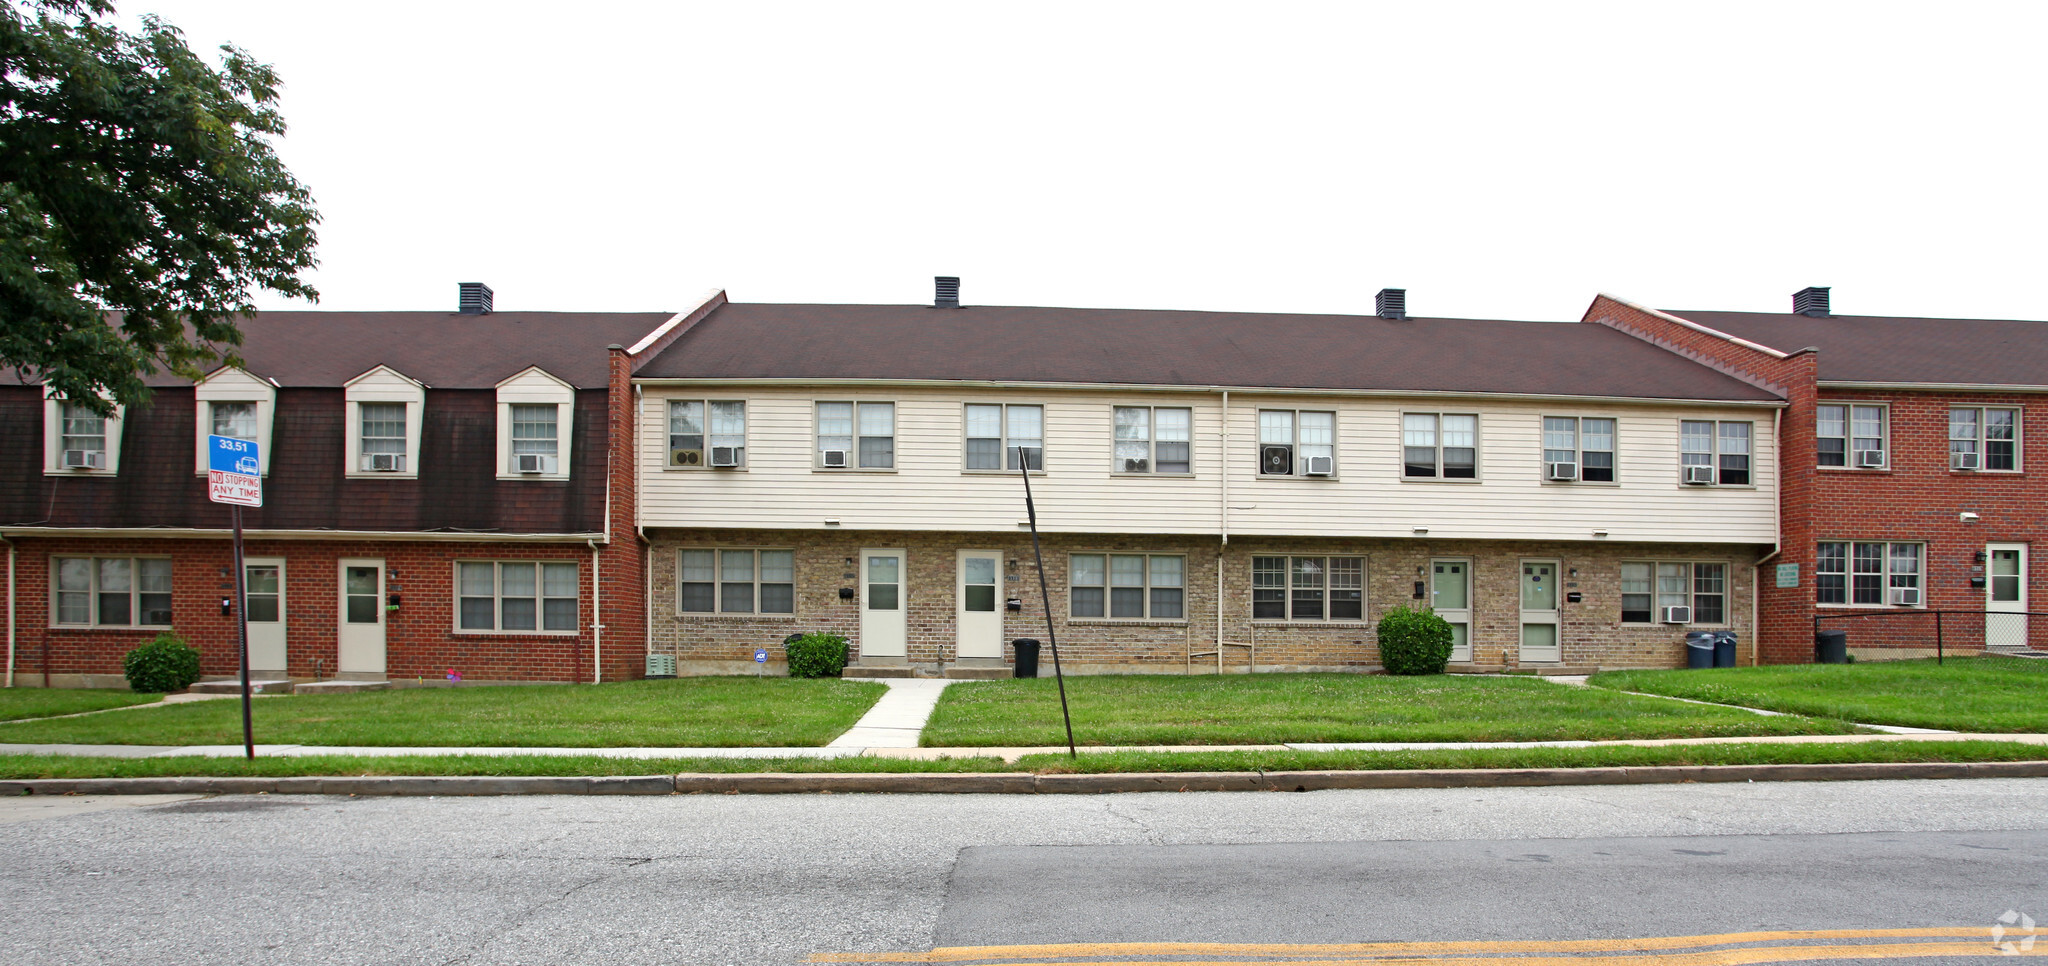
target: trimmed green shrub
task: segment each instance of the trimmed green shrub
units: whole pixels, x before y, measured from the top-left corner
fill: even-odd
[[[846,666],[848,655],[848,640],[842,636],[813,631],[785,644],[789,676],[796,678],[838,677]]]
[[[139,693],[164,693],[181,690],[196,682],[201,676],[199,652],[177,634],[165,630],[154,639],[132,650],[124,657],[124,671],[132,691]]]
[[[1386,612],[1377,624],[1378,645],[1383,666],[1390,674],[1405,675],[1442,674],[1450,657],[1453,645],[1453,630],[1450,624],[1428,608],[1414,609],[1403,606]]]

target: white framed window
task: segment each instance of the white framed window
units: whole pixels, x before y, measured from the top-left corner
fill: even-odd
[[[1337,470],[1335,459],[1336,413],[1329,411],[1261,409],[1258,413],[1259,434],[1257,447],[1258,475],[1269,477],[1293,477],[1298,476],[1335,477]]]
[[[785,549],[686,548],[678,551],[678,612],[684,614],[737,614],[794,615],[794,551]]]
[[[1611,483],[1616,481],[1616,420],[1610,417],[1568,417],[1544,416],[1543,421],[1543,443],[1546,481],[1555,482],[1581,481],[1586,482]]]
[[[669,458],[666,466],[673,469],[698,468],[734,469],[746,467],[747,426],[746,403],[739,400],[672,400],[668,401],[669,431]]]
[[[1843,467],[1869,469],[1884,468],[1888,462],[1888,406],[1881,404],[1824,403],[1816,406],[1817,465],[1824,467]]]
[[[1076,553],[1069,556],[1070,617],[1077,618],[1184,620],[1185,557],[1178,555]]]
[[[1036,404],[967,404],[965,408],[965,441],[964,468],[971,471],[1015,471],[1019,469],[1020,453],[1031,471],[1043,471],[1044,423],[1044,406]]]
[[[534,633],[576,633],[579,623],[579,564],[570,562],[524,561],[457,561],[458,630],[475,632]]]
[[[1714,485],[1743,486],[1752,484],[1752,423],[1745,421],[1684,420],[1680,423],[1681,482],[1694,485]]]
[[[209,468],[210,446],[207,436],[218,435],[258,443],[259,473],[267,475],[271,452],[270,444],[277,388],[268,381],[238,368],[222,367],[195,384],[196,423],[195,428],[195,474],[204,476]]]
[[[2016,408],[1994,407],[1952,407],[1949,414],[1949,446],[1951,469],[1997,472],[2019,471],[2020,410]]]
[[[115,404],[113,416],[102,416],[85,406],[62,398],[52,389],[46,388],[44,407],[45,471],[48,475],[115,475],[118,469],[125,408]]]
[[[1477,443],[1478,435],[1478,416],[1474,414],[1440,413],[1403,413],[1403,479],[1478,479]]]
[[[1192,409],[1187,407],[1113,406],[1112,473],[1120,475],[1191,475]]]
[[[360,478],[417,478],[420,453],[420,440],[425,398],[425,385],[386,366],[379,366],[349,381],[345,393],[348,415],[346,476]]]
[[[565,480],[571,477],[570,454],[576,395],[575,387],[538,367],[530,367],[496,385],[498,479]]]
[[[833,401],[816,403],[816,446],[815,467],[822,469],[840,470],[867,469],[893,469],[895,465],[895,404],[891,402],[871,402]]]
[[[1698,624],[1727,624],[1728,565],[1724,562],[1668,561],[1623,561],[1621,565],[1621,622],[1626,623],[1659,623],[1669,607],[1680,606],[1690,608],[1691,622]]]
[[[172,563],[168,558],[134,557],[53,557],[53,624],[66,625],[119,627],[136,626],[171,626],[173,618]]]
[[[1253,556],[1252,561],[1252,619],[1262,621],[1328,621],[1355,622],[1364,620],[1365,558],[1357,556]]]
[[[1817,545],[1816,580],[1816,603],[1824,605],[1879,606],[1893,605],[1923,607],[1924,544],[1916,542],[1865,541],[1822,541]]]

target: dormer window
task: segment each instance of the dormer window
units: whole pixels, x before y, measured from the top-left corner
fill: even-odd
[[[211,373],[195,385],[196,418],[195,433],[195,473],[204,476],[208,468],[209,448],[207,436],[218,435],[258,443],[260,471],[267,475],[271,454],[270,437],[276,398],[276,387],[268,381],[238,368],[222,368]]]
[[[417,478],[420,458],[420,442],[426,386],[386,366],[379,366],[347,382],[345,394],[347,410],[346,475],[352,478]]]
[[[360,403],[358,409],[360,424],[360,449],[358,470],[362,472],[406,472],[408,451],[405,412],[406,406],[402,403]]]
[[[522,480],[567,480],[570,475],[570,442],[576,388],[537,367],[531,367],[497,385],[498,478]]]
[[[62,404],[62,434],[60,446],[65,454],[64,461],[66,468],[83,468],[104,469],[106,465],[106,419],[83,405],[65,400]]]
[[[46,390],[44,403],[45,473],[52,475],[113,475],[118,469],[123,408],[115,405],[113,416],[103,416],[86,406],[61,398],[52,390]]]

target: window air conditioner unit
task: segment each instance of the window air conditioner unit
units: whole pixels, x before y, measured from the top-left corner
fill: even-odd
[[[1886,454],[1881,450],[1861,450],[1856,453],[1856,465],[1860,468],[1883,468],[1886,464]]]
[[[1692,608],[1688,606],[1675,605],[1662,608],[1661,622],[1668,624],[1692,624]]]
[[[516,456],[516,471],[521,474],[538,474],[546,472],[546,456],[539,454],[520,454]]]
[[[702,451],[697,449],[672,449],[671,454],[671,460],[670,465],[677,466],[698,466],[702,464]]]
[[[1262,445],[1260,452],[1260,473],[1264,475],[1291,475],[1293,471],[1293,451],[1291,445],[1282,444]]]
[[[1920,588],[1910,587],[1896,587],[1890,589],[1890,603],[1899,606],[1919,606],[1921,602]]]
[[[1125,459],[1122,463],[1122,471],[1126,473],[1144,473],[1149,472],[1150,463],[1148,459]]]
[[[1306,466],[1303,474],[1310,476],[1320,476],[1325,477],[1333,475],[1334,465],[1333,457],[1325,456],[1312,456],[1306,458]]]
[[[848,464],[848,451],[844,450],[833,449],[821,451],[821,466],[828,468],[846,468]]]
[[[1547,470],[1547,479],[1554,481],[1572,481],[1578,479],[1578,468],[1575,462],[1550,462],[1546,464]]]
[[[99,469],[104,468],[104,453],[100,451],[86,450],[66,450],[63,454],[63,467],[70,469]]]
[[[740,464],[740,447],[718,446],[712,448],[711,465],[716,468],[737,468]]]
[[[1684,466],[1683,475],[1683,483],[1687,485],[1712,485],[1715,481],[1715,471],[1713,466]]]
[[[402,470],[404,457],[400,454],[371,454],[368,458],[369,470],[375,472],[397,472]]]
[[[1974,471],[1979,469],[1980,465],[1979,454],[1972,452],[1963,452],[1961,453],[1952,453],[1952,468],[1957,470]]]

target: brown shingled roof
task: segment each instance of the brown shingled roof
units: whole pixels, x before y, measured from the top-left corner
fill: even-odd
[[[877,305],[726,304],[713,312],[635,374],[641,378],[776,378],[942,380],[1496,393],[1672,399],[1771,400],[1777,396],[1604,326],[1574,323],[1132,310],[977,306],[956,309]]]
[[[1790,314],[1667,310],[1670,314],[1737,337],[1788,352],[1809,346],[1819,348],[1819,378],[1827,381],[2048,386],[2048,321],[1990,320],[1849,316],[1812,317]]]

